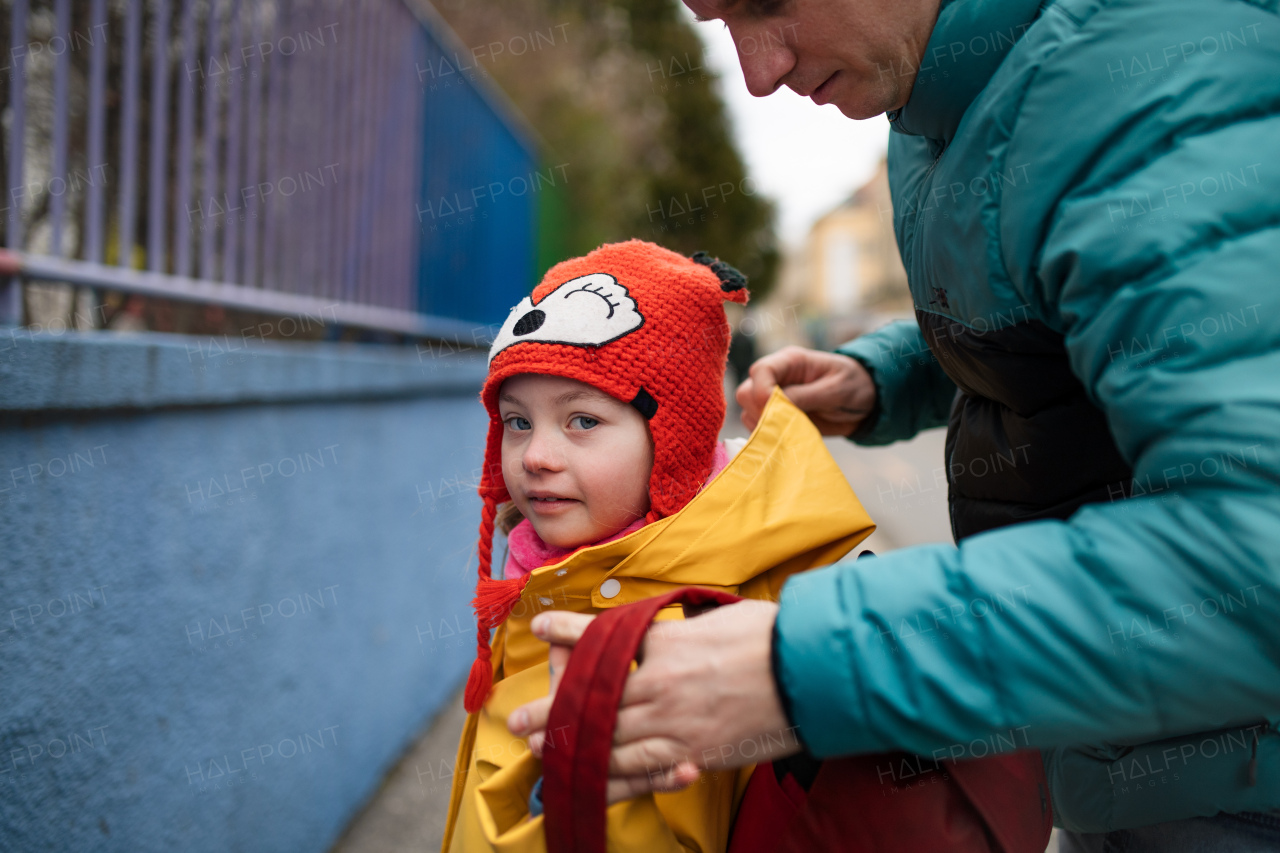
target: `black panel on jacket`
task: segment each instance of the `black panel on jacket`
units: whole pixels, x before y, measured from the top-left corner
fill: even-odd
[[[946,443],[946,461],[952,531],[957,540],[1005,525],[1039,519],[1065,519],[1086,503],[1120,499],[1130,494],[1132,470],[1119,453],[1102,411],[1089,400],[1081,383],[1071,372],[1062,336],[1035,319],[982,333],[938,314],[917,310],[917,319],[932,353],[959,389],[952,408]]]

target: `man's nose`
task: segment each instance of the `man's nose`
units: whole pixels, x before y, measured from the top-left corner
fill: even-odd
[[[756,23],[731,27],[730,32],[734,40],[747,89],[754,97],[765,97],[777,90],[796,63],[794,48],[794,28],[783,28],[775,24],[771,28],[767,20]]]

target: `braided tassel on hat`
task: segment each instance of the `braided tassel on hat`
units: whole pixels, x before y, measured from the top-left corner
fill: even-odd
[[[503,622],[519,600],[529,576],[511,580],[496,580],[491,577],[492,543],[496,516],[496,504],[494,499],[485,497],[479,536],[479,560],[477,592],[472,602],[477,620],[477,657],[472,666],[465,691],[464,706],[468,713],[474,713],[481,707],[492,685],[493,669],[491,658],[490,631]]]

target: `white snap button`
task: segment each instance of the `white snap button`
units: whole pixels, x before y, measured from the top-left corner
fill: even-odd
[[[553,599],[546,597],[540,597],[539,600],[540,604],[547,606],[553,604]]]
[[[567,570],[565,569],[560,569],[555,572],[556,577],[557,576],[563,576],[567,574]]]
[[[599,591],[602,597],[607,599],[611,599],[617,596],[621,589],[621,583],[616,579],[610,578],[601,584]]]

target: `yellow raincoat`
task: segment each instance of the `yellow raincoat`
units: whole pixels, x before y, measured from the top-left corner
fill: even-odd
[[[537,613],[555,608],[591,614],[687,586],[711,587],[749,598],[776,600],[788,575],[837,561],[875,529],[809,418],[776,389],[744,449],[678,513],[650,524],[621,539],[577,551],[559,563],[533,570],[520,601],[493,636],[494,688],[481,710],[469,716],[459,747],[442,853],[541,853],[546,850],[542,816],[529,820],[527,800],[543,769],[522,738],[511,736],[505,721],[513,709],[547,694],[549,682],[548,646],[530,633],[530,621]],[[734,771],[706,774],[699,783],[676,793],[643,795],[611,806],[606,814],[609,851],[720,853],[726,849],[733,820],[753,766]],[[679,607],[665,609],[659,618],[683,618]]]

